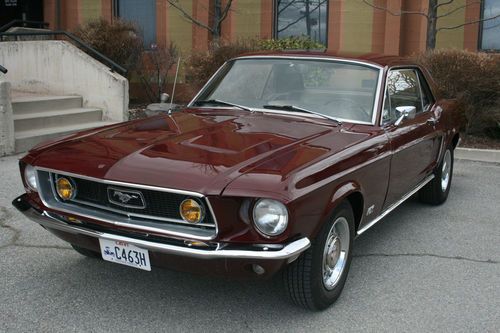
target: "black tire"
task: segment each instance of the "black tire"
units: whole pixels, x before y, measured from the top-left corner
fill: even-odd
[[[452,178],[453,174],[453,163],[454,156],[452,147],[448,147],[443,155],[442,160],[439,165],[434,172],[435,178],[431,181],[419,191],[419,199],[421,202],[433,205],[440,205],[446,201],[451,187]],[[445,164],[447,159],[447,153],[450,157],[449,162],[449,178],[445,190],[442,185]]]
[[[285,287],[292,301],[297,305],[312,310],[321,310],[325,309],[335,302],[340,295],[345,283],[348,273],[352,257],[352,247],[355,229],[354,222],[354,217],[351,205],[347,201],[343,201],[333,212],[329,220],[324,225],[309,249],[304,252],[301,256],[285,268],[283,272],[283,278]],[[331,290],[328,290],[323,280],[324,251],[330,231],[333,225],[340,217],[344,217],[347,221],[348,227],[349,242],[346,261],[343,271]]]
[[[92,251],[81,247],[73,244],[71,244],[72,248],[77,252],[82,255],[87,257],[96,259],[100,259],[102,258],[100,253],[98,252]]]

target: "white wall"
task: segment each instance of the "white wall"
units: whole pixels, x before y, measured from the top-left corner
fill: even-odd
[[[52,95],[70,95],[75,94],[83,97],[84,107],[97,107],[103,109],[103,120],[118,121],[128,120],[128,83],[127,79],[116,73],[111,72],[109,68],[91,57],[70,43],[63,41],[22,41],[20,42],[0,42],[0,63],[8,69],[8,73],[2,76],[2,80],[10,81],[12,89],[30,92],[44,93]]]

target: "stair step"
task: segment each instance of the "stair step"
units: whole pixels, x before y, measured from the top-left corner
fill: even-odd
[[[71,109],[50,111],[44,111],[33,113],[17,114],[13,115],[14,121],[14,127],[16,132],[34,130],[68,125],[81,124],[92,122],[97,122],[102,120],[102,110],[95,108],[79,108],[75,109]]]
[[[15,133],[15,149],[16,153],[24,152],[30,149],[37,144],[44,141],[66,135],[71,133],[85,130],[114,124],[114,122],[109,122],[99,121],[97,122],[93,122],[81,124],[65,126],[60,126],[41,129],[33,130],[19,131]]]
[[[37,113],[45,111],[49,111],[69,109],[81,108],[83,104],[83,100],[81,96],[32,96],[22,96],[13,98],[12,102],[13,114],[18,115],[32,113]]]

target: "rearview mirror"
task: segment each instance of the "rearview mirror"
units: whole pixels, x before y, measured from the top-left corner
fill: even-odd
[[[414,119],[416,115],[416,107],[414,106],[400,106],[395,108],[398,115],[398,118],[394,124],[395,126],[399,126],[404,119]]]

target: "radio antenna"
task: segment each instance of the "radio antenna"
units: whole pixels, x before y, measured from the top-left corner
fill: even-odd
[[[171,114],[172,110],[172,106],[173,104],[175,91],[176,87],[176,83],[177,81],[181,58],[179,56],[177,63],[177,65],[175,77],[172,91],[172,95],[170,105],[168,112],[169,116]]]

